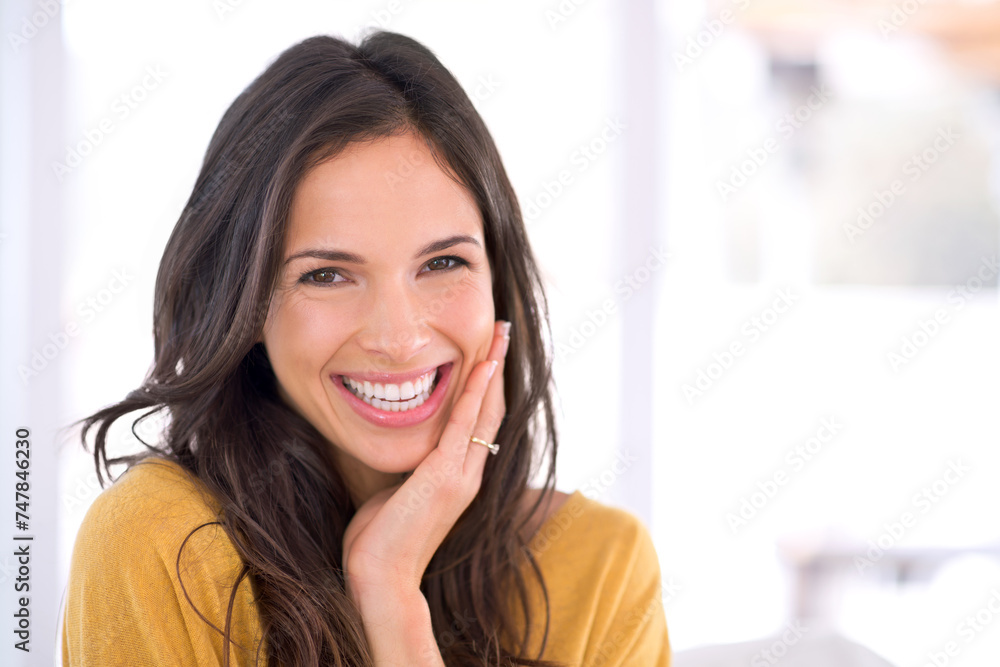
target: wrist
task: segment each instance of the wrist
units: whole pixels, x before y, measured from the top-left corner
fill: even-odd
[[[366,633],[377,667],[443,667],[443,662],[433,631],[429,606],[424,595],[418,590],[402,591],[396,588],[391,594],[382,588],[375,592],[369,591],[365,594],[356,594],[356,603],[361,613]]]
[[[419,580],[413,582],[410,577],[395,576],[385,573],[369,572],[365,574],[356,571],[345,573],[346,589],[358,607],[376,609],[382,606],[389,606],[401,604],[410,609],[418,609],[422,606],[426,607],[426,600],[419,588]]]
[[[429,606],[421,591],[417,587],[394,586],[390,584],[367,584],[354,581],[348,583],[348,591],[363,616],[367,614],[372,615],[404,614],[408,617],[419,618],[425,615],[429,618]]]

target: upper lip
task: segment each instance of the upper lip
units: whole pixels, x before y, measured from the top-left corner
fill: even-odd
[[[342,375],[355,380],[364,381],[368,381],[372,383],[391,384],[400,384],[407,381],[413,381],[435,370],[445,364],[441,364],[403,373],[356,372],[348,372],[338,373],[338,376]]]

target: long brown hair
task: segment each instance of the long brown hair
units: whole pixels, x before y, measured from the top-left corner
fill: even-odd
[[[166,246],[156,279],[154,307],[154,365],[141,386],[119,402],[83,419],[82,442],[95,427],[94,461],[103,487],[102,465],[111,480],[111,464],[131,466],[154,455],[174,461],[202,481],[220,504],[219,520],[245,564],[233,588],[224,628],[227,666],[230,661],[232,603],[239,583],[249,576],[263,628],[267,665],[373,665],[361,618],[343,585],[342,536],[356,509],[334,462],[331,446],[313,426],[281,401],[268,357],[259,339],[280,270],[287,219],[294,190],[308,169],[354,142],[413,131],[422,136],[478,202],[493,279],[496,317],[513,322],[504,376],[507,413],[499,432],[500,454],[489,461],[477,496],[434,555],[422,582],[442,656],[448,665],[554,665],[526,655],[532,616],[521,568],[526,561],[545,593],[543,577],[520,532],[554,487],[557,440],[553,416],[550,333],[547,304],[516,196],[485,124],[454,77],[426,47],[403,35],[379,30],[356,45],[326,35],[309,38],[283,52],[228,108],[212,138],[195,186]],[[164,442],[137,455],[108,458],[106,447],[111,423],[139,409],[133,432],[145,417],[166,410]],[[526,517],[521,511],[535,457],[549,462],[543,490]],[[526,627],[512,627],[511,599],[527,621]],[[550,634],[547,592],[545,616],[542,652]]]

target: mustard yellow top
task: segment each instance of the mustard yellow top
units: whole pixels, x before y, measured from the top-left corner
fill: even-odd
[[[220,525],[208,525],[193,533],[181,555],[182,586],[176,575],[180,545],[194,528],[216,521],[211,501],[181,467],[162,459],[150,459],[132,467],[98,497],[88,511],[76,539],[68,583],[62,634],[63,666],[164,665],[215,667],[224,665],[222,634],[211,627],[198,613],[222,631],[233,583],[241,567],[240,558]],[[544,658],[593,667],[670,667],[670,651],[662,601],[659,563],[647,529],[631,513],[601,504],[576,491],[546,520],[529,544],[544,575],[551,606],[550,633]],[[242,580],[233,607],[232,638],[248,651],[231,653],[232,665],[251,665],[262,635],[248,580]],[[544,602],[533,576],[524,571],[532,597],[533,627],[529,657],[535,657],[544,629]]]

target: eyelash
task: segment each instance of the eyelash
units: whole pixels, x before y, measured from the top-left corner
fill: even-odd
[[[337,269],[331,268],[323,268],[303,273],[298,282],[308,284],[324,287],[329,287],[344,281],[334,282],[328,282],[312,280],[312,278],[319,274],[330,273],[344,277]],[[453,261],[454,265],[444,269],[440,269],[431,272],[449,272],[461,267],[470,265],[469,261],[457,256],[441,256],[428,261],[428,265],[438,261],[449,260]]]

